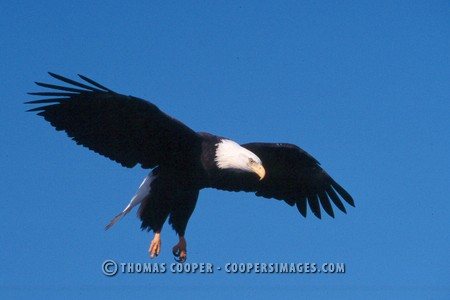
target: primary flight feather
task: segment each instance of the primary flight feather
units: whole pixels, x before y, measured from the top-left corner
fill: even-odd
[[[292,206],[296,206],[300,213],[306,218],[308,205],[315,217],[321,218],[321,207],[329,216],[334,217],[333,205],[345,213],[346,209],[341,199],[354,207],[354,202],[350,194],[327,174],[320,166],[319,162],[306,152],[297,146],[284,143],[250,143],[240,145],[232,140],[207,133],[196,132],[177,120],[164,113],[152,103],[135,97],[119,94],[82,75],[78,75],[85,83],[78,82],[53,73],[48,73],[53,77],[69,85],[64,86],[35,82],[39,86],[50,89],[50,91],[31,93],[31,95],[51,97],[26,103],[43,105],[29,110],[41,116],[58,130],[63,130],[78,144],[84,146],[129,168],[139,164],[144,168],[153,169],[144,180],[129,204],[105,228],[110,228],[116,221],[140,204],[138,215],[142,221],[141,228],[156,233],[148,249],[152,259],[159,254],[161,246],[160,232],[167,218],[179,237],[179,243],[173,247],[173,252],[179,262],[186,261],[187,246],[184,236],[188,221],[195,208],[199,192],[202,188],[214,188],[224,190],[253,192],[258,196],[282,200]]]

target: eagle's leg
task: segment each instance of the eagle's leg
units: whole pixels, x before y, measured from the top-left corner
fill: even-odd
[[[148,251],[150,255],[150,259],[151,257],[152,259],[159,254],[161,248],[161,244],[160,233],[159,231],[154,233],[156,234],[151,242],[151,243]]]
[[[175,260],[182,263],[186,261],[187,257],[187,244],[185,239],[184,236],[179,236],[179,243],[174,246],[173,249],[173,255],[176,257]]]

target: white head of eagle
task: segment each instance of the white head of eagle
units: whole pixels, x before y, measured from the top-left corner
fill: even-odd
[[[216,164],[219,169],[231,169],[239,171],[248,172],[253,172],[257,174],[261,181],[265,175],[265,170],[263,166],[260,158],[252,152],[241,146],[237,143],[231,140],[225,139],[221,139],[219,143],[216,144],[216,153],[215,160]]]

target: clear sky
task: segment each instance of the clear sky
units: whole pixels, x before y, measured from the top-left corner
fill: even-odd
[[[0,16],[1,100],[1,157],[0,298],[5,299],[59,299],[94,298],[102,299],[168,297],[228,299],[235,295],[268,299],[273,297],[296,298],[387,298],[448,299],[450,292],[450,216],[450,1],[407,1],[2,1]],[[55,82],[45,72],[51,71],[73,78],[79,73],[94,79],[116,91],[148,99],[195,130],[209,132],[243,142],[292,142],[314,155],[325,169],[355,197],[356,209],[347,205],[347,215],[336,211],[336,218],[303,218],[296,209],[278,201],[255,197],[251,194],[203,190],[187,230],[189,263],[210,263],[223,269],[212,274],[173,274],[168,268],[174,261],[170,250],[178,238],[168,225],[162,232],[162,254],[152,262],[165,263],[168,269],[164,274],[120,274],[107,278],[100,269],[105,260],[134,263],[150,263],[147,250],[152,235],[140,231],[140,222],[133,212],[106,233],[102,228],[125,206],[148,171],[139,168],[127,169],[77,145],[37,116],[27,112],[23,102],[34,99],[25,92],[41,90],[32,81]],[[228,274],[223,267],[228,263],[345,263],[345,274]]]

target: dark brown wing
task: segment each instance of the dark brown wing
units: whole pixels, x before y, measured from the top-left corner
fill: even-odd
[[[346,210],[341,200],[342,199],[352,206],[354,206],[354,202],[350,194],[328,175],[320,166],[319,162],[306,152],[297,146],[290,144],[258,143],[251,143],[241,145],[256,154],[261,159],[267,175],[259,182],[255,176],[244,178],[240,178],[233,180],[223,180],[217,184],[218,188],[228,190],[232,190],[255,191],[257,196],[282,200],[292,206],[296,205],[300,213],[305,217],[307,213],[307,203],[316,217],[321,218],[321,207],[332,217],[334,217],[332,203],[345,214]]]
[[[35,84],[52,90],[47,92],[29,93],[33,95],[50,97],[51,98],[27,102],[29,104],[46,104],[29,110],[35,111],[58,130],[63,130],[78,144],[82,145],[127,167],[133,167],[138,163],[144,168],[151,168],[180,156],[189,151],[198,138],[197,134],[182,123],[159,110],[155,105],[144,100],[129,96],[118,94],[86,77],[79,75],[90,86],[52,73],[48,73],[53,77],[71,85],[70,87],[41,83]]]

